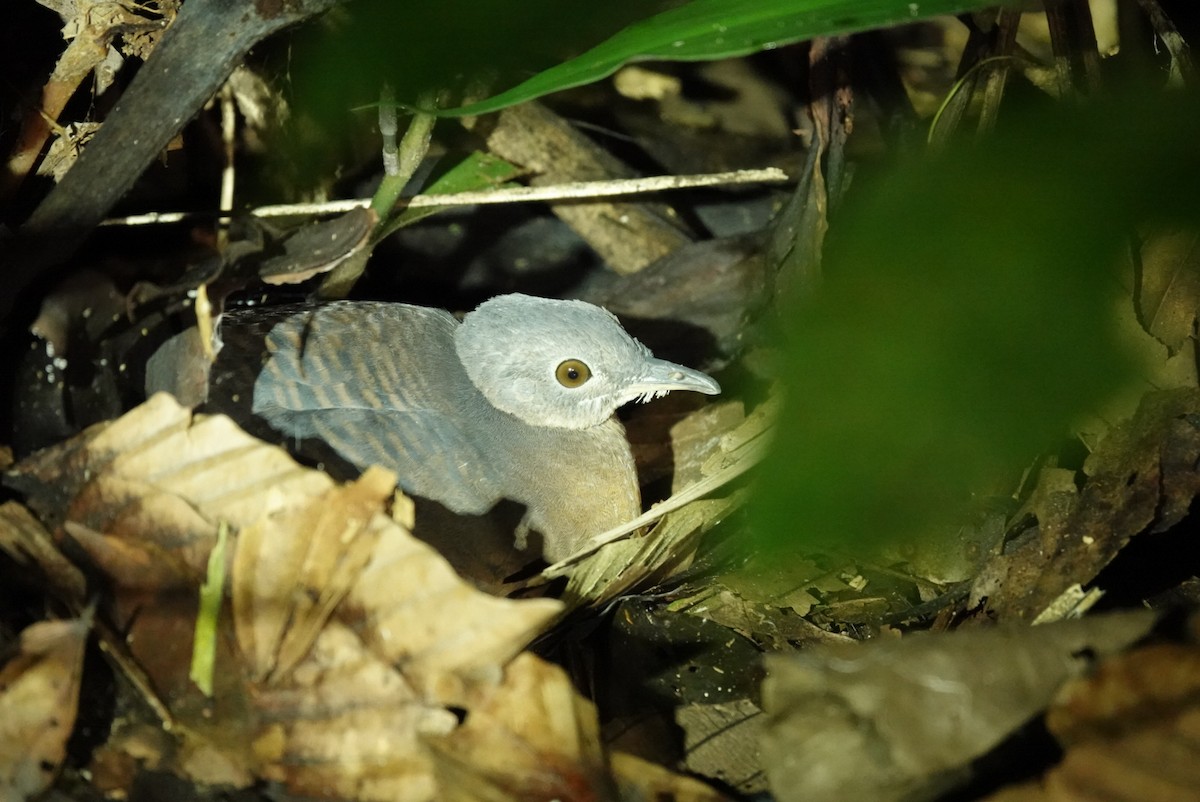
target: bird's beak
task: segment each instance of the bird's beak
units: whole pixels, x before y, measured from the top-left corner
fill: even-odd
[[[675,390],[693,391],[711,395],[720,394],[720,386],[715,380],[706,374],[665,360],[651,358],[646,361],[646,368],[641,377],[633,382],[628,388],[628,396],[644,402]]]

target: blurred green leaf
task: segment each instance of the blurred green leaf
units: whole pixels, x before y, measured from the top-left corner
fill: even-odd
[[[1130,378],[1130,361],[1116,338],[1116,304],[1132,302],[1120,296],[1114,265],[1136,223],[1194,219],[1200,211],[1200,103],[1177,95],[1155,102],[1125,98],[1079,110],[1062,107],[1022,116],[989,138],[934,157],[913,161],[872,182],[858,179],[827,240],[824,283],[811,303],[782,301],[790,343],[784,364],[787,401],[773,453],[762,471],[758,509],[764,534],[771,543],[859,548],[917,539],[952,521],[974,497],[1013,490],[1024,466],[1069,434],[1071,420],[1100,403]]]
[[[594,82],[611,74],[628,62],[638,60],[712,60],[749,54],[821,36],[886,26],[941,14],[949,14],[993,4],[960,0],[925,0],[916,3],[905,0],[694,0],[686,5],[669,10],[632,25],[582,55],[544,71],[517,86],[491,98],[456,109],[438,112],[449,117],[491,112],[567,88]]]

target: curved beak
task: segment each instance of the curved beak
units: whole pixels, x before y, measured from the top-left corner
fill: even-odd
[[[720,393],[720,386],[715,380],[706,374],[665,360],[651,357],[646,360],[643,375],[630,384],[626,393],[629,398],[644,402],[676,390],[693,391],[713,395]]]

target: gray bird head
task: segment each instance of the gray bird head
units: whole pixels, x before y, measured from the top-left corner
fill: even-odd
[[[604,309],[581,301],[543,299],[519,294],[494,297],[467,315],[455,333],[455,349],[471,381],[494,406],[532,425],[582,429],[603,423],[622,405],[635,399],[646,401],[674,390],[688,390],[717,395],[720,385],[706,374],[654,357],[646,347],[626,333],[615,317]]]

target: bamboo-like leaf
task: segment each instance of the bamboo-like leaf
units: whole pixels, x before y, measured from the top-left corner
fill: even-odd
[[[963,0],[929,0],[920,3],[901,0],[697,0],[637,22],[581,55],[543,71],[515,87],[482,101],[439,113],[449,117],[488,113],[560,90],[589,83],[608,76],[628,62],[640,60],[712,60],[743,55],[825,35],[851,32],[967,10],[985,4]]]

